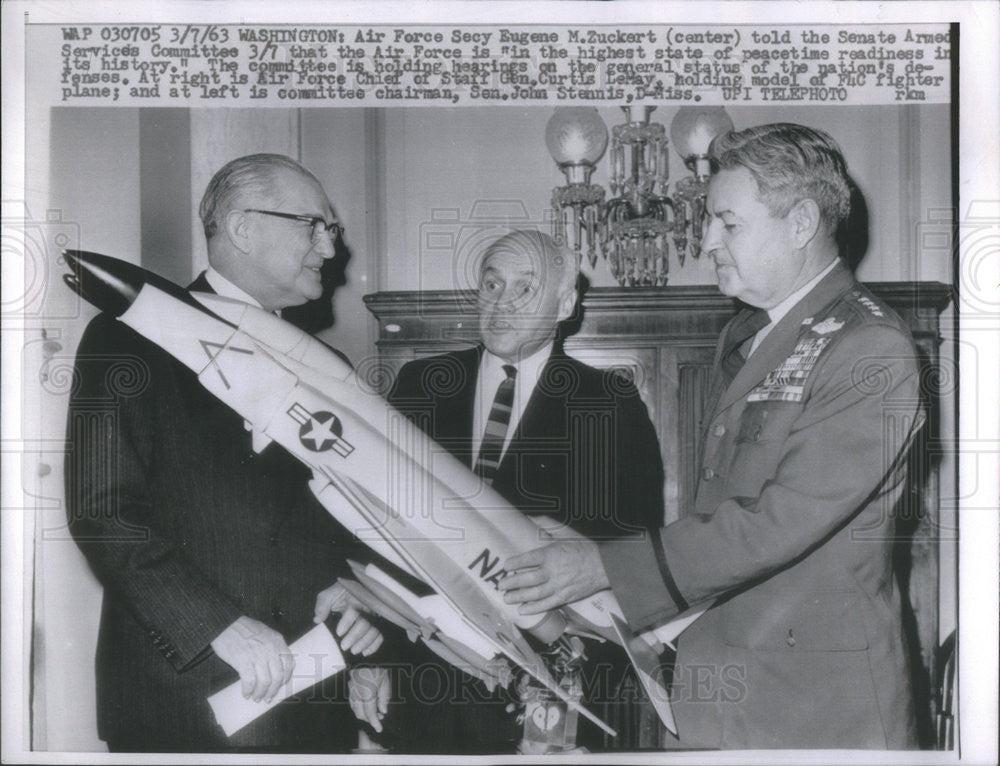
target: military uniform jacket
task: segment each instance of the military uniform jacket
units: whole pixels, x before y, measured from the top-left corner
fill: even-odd
[[[914,726],[907,660],[901,629],[900,598],[892,572],[893,511],[905,481],[905,450],[922,421],[915,348],[902,321],[839,265],[774,327],[724,391],[718,389],[705,426],[701,479],[694,508],[644,542],[603,543],[601,554],[613,588],[634,630],[662,623],[688,607],[716,604],[679,637],[672,696],[682,745],[734,748],[784,747],[899,748],[914,746]],[[721,379],[717,352],[713,381]]]

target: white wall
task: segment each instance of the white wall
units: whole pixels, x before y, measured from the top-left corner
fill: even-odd
[[[324,341],[342,351],[356,365],[373,352],[376,328],[374,319],[364,307],[362,296],[378,289],[377,265],[384,252],[380,247],[382,223],[386,218],[384,209],[376,204],[378,185],[369,167],[368,158],[376,152],[374,144],[378,130],[376,110],[360,109],[314,109],[301,111],[301,161],[319,178],[345,227],[344,240],[350,252],[345,284],[337,288],[333,296],[334,326],[319,335]]]
[[[62,246],[109,253],[138,263],[140,242],[138,109],[52,110],[48,210],[57,210],[69,240],[53,242],[49,252],[45,339],[62,347],[57,352],[43,341],[25,346],[25,419],[35,421],[39,443],[56,445],[64,439],[70,379],[67,373],[84,326],[96,312],[61,283],[62,267],[55,261]],[[34,528],[35,580],[35,716],[34,747],[50,750],[104,750],[104,745],[97,737],[94,698],[94,657],[102,591],[67,530],[63,501],[63,455],[54,449],[43,455],[38,465],[38,503]],[[32,162],[43,154],[30,151],[28,175],[40,180],[44,177]],[[49,133],[31,138],[44,144]],[[55,357],[46,364],[45,356],[51,352]]]
[[[552,188],[565,182],[544,146],[544,126],[554,110],[550,107],[524,108],[442,109],[409,108],[386,111],[386,136],[388,260],[391,266],[381,283],[382,289],[447,289],[460,286],[465,277],[463,243],[478,223],[472,217],[477,202],[504,201],[523,207],[530,222],[541,222],[549,205]],[[950,282],[950,263],[936,254],[917,261],[915,224],[932,211],[950,207],[949,114],[947,105],[900,108],[890,107],[728,107],[736,128],[777,121],[796,122],[829,131],[841,143],[852,173],[868,200],[871,218],[869,253],[858,272],[862,280],[881,281],[924,279]],[[673,267],[670,284],[715,284],[714,272],[706,261],[688,261],[683,270]],[[428,247],[426,231],[438,233],[449,226],[441,221],[447,211],[459,211],[451,227],[459,241],[456,250]],[[675,182],[688,173],[677,154],[671,151],[671,179]],[[599,109],[609,129],[623,120],[616,108]],[[604,264],[600,262],[592,284],[614,284]],[[676,110],[666,105],[651,116],[668,126]],[[600,162],[592,180],[607,184],[608,157]],[[502,211],[485,225],[502,223]]]
[[[190,276],[191,280],[208,266],[207,252],[203,228],[197,213],[201,198],[213,175],[226,163],[238,157],[261,152],[276,153],[298,158],[299,150],[298,122],[299,114],[297,110],[241,109],[216,108],[190,110],[191,184],[189,210],[177,212],[191,219],[193,256]]]

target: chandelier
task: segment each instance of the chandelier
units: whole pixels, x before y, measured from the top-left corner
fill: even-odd
[[[546,145],[568,183],[553,190],[553,236],[572,247],[579,255],[586,254],[593,268],[600,253],[607,261],[612,275],[622,286],[667,285],[669,256],[671,249],[681,267],[688,253],[697,258],[700,252],[703,216],[709,176],[708,147],[713,137],[734,127],[723,107],[681,107],[671,123],[670,138],[692,175],[677,181],[672,199],[668,194],[668,142],[664,126],[649,119],[656,106],[632,105],[621,107],[627,121],[612,128],[609,186],[612,198],[606,201],[605,188],[589,182],[596,165],[608,147],[608,130],[595,107],[559,107],[546,126]]]

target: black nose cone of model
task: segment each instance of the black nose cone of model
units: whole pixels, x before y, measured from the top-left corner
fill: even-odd
[[[178,285],[141,267],[119,259],[96,253],[79,250],[65,250],[63,255],[72,272],[63,276],[65,283],[87,301],[102,311],[119,316],[129,308],[144,285],[149,284],[189,305],[201,307]]]

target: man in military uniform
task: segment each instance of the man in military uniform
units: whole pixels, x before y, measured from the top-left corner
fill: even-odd
[[[846,164],[836,143],[823,132],[796,125],[774,124],[721,135],[712,145],[713,176],[707,202],[709,221],[703,248],[714,260],[721,291],[747,304],[724,329],[716,352],[701,461],[701,479],[693,508],[681,509],[679,520],[654,532],[644,541],[562,542],[509,559],[501,589],[527,613],[549,609],[610,586],[634,631],[659,625],[691,607],[712,607],[679,636],[671,695],[682,747],[765,748],[905,748],[915,745],[915,729],[897,587],[892,576],[893,508],[904,488],[906,448],[922,422],[914,342],[898,317],[856,280],[838,258],[837,233],[848,217],[850,201]]]

